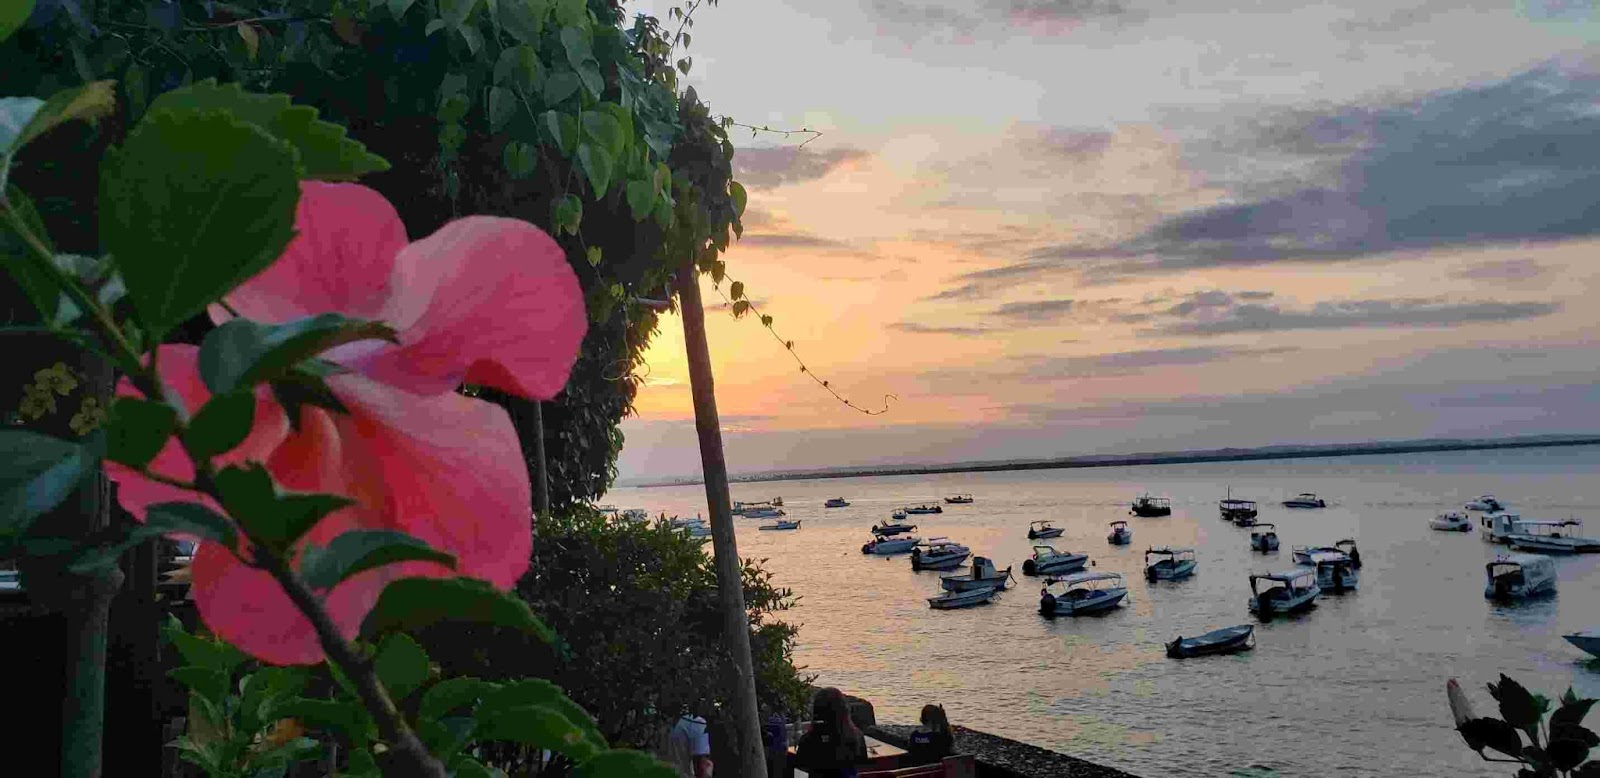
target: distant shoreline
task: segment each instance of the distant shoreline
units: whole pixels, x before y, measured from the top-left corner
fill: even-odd
[[[730,482],[741,483],[915,475],[1162,465],[1238,461],[1251,461],[1458,451],[1600,445],[1600,435],[1558,438],[1518,438],[1495,441],[1426,441],[1356,444],[1336,444],[1287,448],[1231,449],[1145,454],[1070,457],[1057,459],[1013,462],[982,462],[900,467],[858,468],[799,473],[765,473],[730,476]],[[701,479],[678,480],[631,484],[632,489],[703,484]]]

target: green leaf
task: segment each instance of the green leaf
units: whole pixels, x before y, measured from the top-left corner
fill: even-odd
[[[537,152],[533,146],[521,141],[510,141],[506,146],[503,152],[503,160],[507,173],[516,179],[524,179],[531,175],[537,168]]]
[[[582,764],[574,773],[577,778],[673,778],[679,774],[672,768],[648,754],[638,751],[617,749],[609,750],[595,756]]]
[[[603,255],[602,248],[598,246],[591,246],[586,249],[586,259],[591,267],[597,267],[601,264]]]
[[[494,79],[496,83],[506,85],[525,94],[532,93],[539,82],[540,68],[537,52],[533,47],[526,45],[516,45],[503,50],[497,60],[494,70]]]
[[[585,135],[613,155],[619,155],[623,150],[626,141],[621,123],[613,116],[608,113],[599,111],[584,111],[579,118]]]
[[[558,234],[563,231],[576,235],[583,217],[582,203],[575,195],[567,194],[553,202],[553,224]]]
[[[498,684],[471,677],[455,677],[442,680],[428,688],[420,699],[418,710],[419,717],[425,720],[437,719],[460,708],[475,704],[486,695],[500,688]]]
[[[1562,730],[1552,730],[1548,744],[1545,750],[1551,761],[1557,769],[1564,771],[1577,767],[1589,754],[1591,747],[1587,739],[1569,737],[1575,729],[1587,733],[1582,727],[1573,727]]]
[[[490,131],[499,132],[511,118],[516,108],[517,98],[509,89],[499,86],[495,86],[490,89],[488,103],[488,115]]]
[[[575,73],[571,71],[561,71],[553,74],[543,82],[543,94],[544,102],[548,105],[557,105],[574,95],[583,85],[581,78]]]
[[[589,63],[594,61],[592,48],[585,29],[579,26],[566,26],[561,30],[559,38],[565,53],[568,64],[576,71],[580,71]]]
[[[729,295],[732,300],[741,300],[744,296],[744,283],[739,281],[734,281],[730,286]]]
[[[738,181],[733,181],[729,183],[729,194],[734,206],[736,218],[741,218],[744,214],[747,202],[747,193],[744,187]]]
[[[572,27],[582,25],[589,21],[586,0],[555,0],[554,17],[564,27]]]
[[[1580,699],[1571,694],[1570,688],[1568,695],[1562,698],[1563,705],[1552,714],[1549,721],[1549,727],[1553,730],[1558,727],[1580,725],[1583,720],[1597,700],[1593,699]]]
[[[5,215],[0,213],[0,264],[11,275],[40,316],[40,320],[48,322],[56,318],[63,291],[53,275],[38,267],[32,250]],[[40,241],[48,251],[54,251],[47,229],[29,197],[15,185],[7,185],[6,196],[12,210],[23,223],[27,231]],[[4,154],[0,152],[0,166],[5,165]],[[0,115],[0,128],[4,128],[4,117]]]
[[[224,641],[197,636],[186,632],[175,617],[170,617],[163,629],[163,635],[177,650],[187,664],[221,674],[225,677],[248,658],[241,651]],[[218,703],[227,693],[225,688],[223,694],[212,699]]]
[[[446,24],[453,28],[461,27],[478,4],[478,0],[439,0],[439,6],[441,17]]]
[[[593,718],[552,682],[542,679],[524,679],[501,685],[498,689],[486,695],[475,714],[481,721],[495,718],[512,709],[530,706],[542,706],[554,711],[567,719],[586,741],[598,749],[604,749],[606,743]]]
[[[1489,685],[1491,693],[1498,702],[1502,718],[1512,726],[1525,732],[1536,733],[1543,713],[1537,700],[1528,690],[1517,682],[1502,674],[1498,685],[1494,684]]]
[[[734,317],[738,318],[743,316],[749,311],[749,302],[746,300],[738,300],[733,303],[731,310]]]
[[[585,143],[581,145],[578,151],[578,161],[586,174],[596,199],[603,198],[609,186],[613,170],[613,161],[611,155],[602,148]]]
[[[349,318],[332,312],[281,324],[264,324],[245,319],[233,319],[211,331],[203,341],[198,362],[202,380],[213,393],[222,393],[277,379],[288,373],[292,367],[338,345],[367,340],[398,341],[394,330],[385,323]]]
[[[562,753],[580,761],[593,757],[604,746],[597,746],[585,737],[582,730],[557,710],[543,705],[527,705],[498,711],[491,717],[485,717],[481,712],[476,718],[478,725],[478,737],[483,740],[514,742]]]
[[[326,382],[326,376],[304,369],[303,365],[290,371],[284,376],[274,380],[270,384],[275,399],[283,408],[289,420],[292,429],[299,431],[302,420],[302,412],[305,407],[321,408],[334,413],[347,414],[349,410],[332,391]]]
[[[108,459],[136,468],[145,466],[162,449],[176,428],[177,418],[175,410],[167,404],[130,397],[118,397],[113,402],[105,425]]]
[[[107,159],[100,181],[100,238],[116,261],[149,341],[158,342],[170,328],[205,310],[206,306],[274,262],[292,238],[295,211],[299,195],[295,150],[258,128],[219,114],[161,112],[152,112]]]
[[[8,2],[0,3],[0,42],[4,41],[17,31],[26,21],[32,12],[36,0],[8,0]]]
[[[573,116],[552,110],[544,113],[544,122],[554,144],[566,155],[571,156],[577,148],[580,138],[578,120]]]
[[[456,28],[457,32],[466,43],[470,53],[475,56],[483,47],[484,41],[482,34],[477,27],[467,24]]]
[[[186,666],[173,669],[166,674],[178,681],[193,692],[215,703],[222,703],[229,695],[229,674],[208,668],[197,666]]]
[[[467,578],[439,579],[407,578],[394,581],[387,586],[364,622],[363,632],[374,636],[394,630],[411,630],[451,618],[493,624],[518,630],[554,645],[557,639],[553,631],[535,616],[527,604],[513,595],[499,591],[485,581]]]
[[[253,540],[280,551],[288,548],[325,516],[355,502],[347,498],[329,494],[309,494],[279,493],[265,469],[256,462],[241,466],[229,466],[216,474],[215,481],[223,506]]]
[[[71,571],[83,573],[113,565],[127,550],[152,538],[165,535],[190,535],[221,544],[230,549],[236,548],[237,538],[236,531],[231,522],[205,506],[195,503],[173,502],[149,506],[144,523],[134,525],[118,542],[94,546],[80,553],[70,566]]]
[[[1522,740],[1516,729],[1502,720],[1487,717],[1469,720],[1457,728],[1470,747],[1480,752],[1485,746],[1513,757],[1521,756]]]
[[[596,63],[590,61],[576,71],[586,91],[594,97],[599,97],[604,91],[604,79]]]
[[[247,388],[215,395],[197,413],[184,433],[182,442],[194,459],[204,460],[230,451],[243,442],[253,428],[256,405],[255,393]]]
[[[543,22],[549,8],[548,3],[543,0],[499,0],[497,10],[502,27],[520,43],[537,47],[541,39]]]
[[[244,728],[249,732],[281,719],[275,709],[286,700],[302,693],[311,680],[308,668],[296,667],[263,667],[242,679],[240,711],[244,719]]]
[[[327,589],[360,572],[400,561],[430,561],[454,568],[456,559],[450,554],[433,549],[421,540],[401,532],[390,530],[352,530],[337,536],[324,547],[310,545],[301,556],[301,574],[307,584],[315,589]]]
[[[398,702],[404,699],[428,678],[430,671],[429,658],[423,648],[413,639],[403,633],[394,633],[386,637],[380,645],[374,660],[374,671],[394,700]]]
[[[0,147],[0,156],[17,151],[50,130],[65,123],[78,120],[94,122],[115,110],[115,82],[107,80],[93,82],[57,92],[41,104],[34,105],[31,98],[7,98],[0,102],[0,140],[4,140],[8,133],[5,127],[10,124],[15,116],[27,115],[26,122],[8,143]]]
[[[235,119],[256,126],[275,138],[288,143],[297,151],[304,178],[331,181],[354,180],[365,174],[384,171],[390,167],[386,160],[368,151],[362,143],[348,137],[346,127],[318,118],[318,110],[311,106],[293,104],[289,95],[247,92],[237,83],[217,84],[213,78],[161,94],[148,108],[151,113],[162,110],[185,111],[225,111]]]
[[[314,728],[335,731],[351,739],[357,748],[364,748],[372,736],[372,724],[364,709],[354,702],[294,698],[278,706],[275,711],[280,718],[295,718]],[[351,763],[356,762],[352,753]]]
[[[649,216],[654,205],[655,199],[655,190],[651,182],[642,180],[634,180],[627,183],[625,193],[627,201],[635,221],[641,221]]]
[[[44,105],[45,101],[35,97],[0,97],[0,156],[10,152],[14,144],[30,121]],[[0,18],[3,18],[5,11],[0,8]],[[4,23],[1,19],[0,25]]]
[[[387,6],[392,16],[397,19],[401,19],[409,8],[415,3],[415,0],[388,0]]]
[[[70,495],[98,465],[96,453],[88,445],[66,441],[22,429],[0,429],[0,485],[0,536],[23,533],[37,517],[53,509]]]

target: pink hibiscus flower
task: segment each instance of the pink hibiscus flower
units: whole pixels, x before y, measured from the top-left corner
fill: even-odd
[[[531,488],[516,432],[501,407],[454,393],[466,381],[533,399],[550,399],[565,385],[586,327],[584,298],[563,251],[548,235],[528,223],[506,218],[470,217],[453,221],[425,239],[409,244],[396,210],[379,193],[359,185],[305,182],[295,217],[298,235],[275,264],[228,295],[228,301],[243,317],[275,324],[327,312],[386,321],[398,331],[400,343],[366,342],[346,345],[323,355],[350,370],[326,380],[349,414],[302,406],[297,432],[265,386],[259,388],[254,430],[241,446],[216,460],[219,465],[260,461],[284,489],[345,495],[358,503],[329,515],[300,542],[323,544],[350,529],[396,529],[456,556],[456,570],[424,561],[396,564],[357,574],[326,593],[325,605],[346,637],[353,637],[386,583],[399,577],[468,575],[507,589],[526,571],[531,549]],[[211,630],[263,661],[281,664],[316,663],[325,656],[312,628],[269,574],[246,565],[228,549],[205,542],[193,562],[193,598]],[[168,345],[158,355],[162,377],[193,413],[210,397],[198,373],[196,346]],[[197,500],[195,493],[153,482],[124,467],[110,465],[122,505],[141,520],[152,503]],[[149,464],[153,472],[187,481],[194,473],[175,439]],[[125,380],[120,393],[137,394]],[[214,307],[213,319],[228,318]]]

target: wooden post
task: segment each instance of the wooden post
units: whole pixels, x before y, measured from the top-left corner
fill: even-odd
[[[687,357],[712,535],[715,565],[724,630],[724,641],[733,661],[733,697],[730,712],[739,765],[729,772],[743,778],[761,778],[766,772],[750,645],[748,617],[743,598],[741,561],[737,551],[728,486],[727,474],[697,271],[692,260],[678,270],[676,282],[685,335]]]

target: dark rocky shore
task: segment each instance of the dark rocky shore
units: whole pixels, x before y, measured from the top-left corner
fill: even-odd
[[[1132,774],[1095,764],[1070,756],[1001,737],[959,726],[953,726],[956,753],[972,753],[977,760],[979,778],[1135,778]],[[910,725],[881,724],[868,729],[868,734],[898,747],[906,748],[908,735],[916,728]]]

